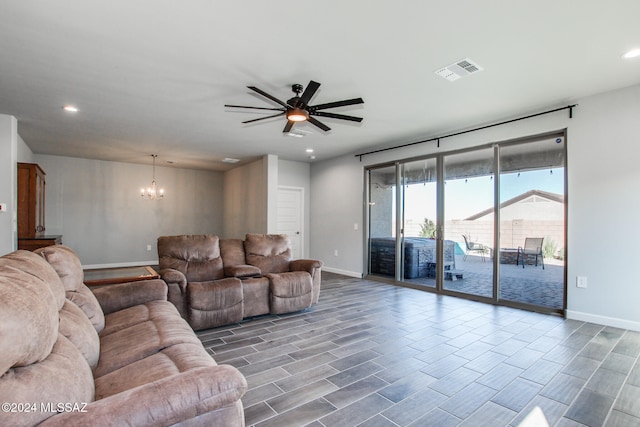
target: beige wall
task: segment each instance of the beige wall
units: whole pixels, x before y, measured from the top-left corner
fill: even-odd
[[[223,211],[223,224],[222,237],[231,238],[244,238],[246,233],[266,233],[268,228],[267,202],[268,188],[268,163],[266,157],[253,162],[230,170],[224,173],[224,197],[223,202],[219,208]]]

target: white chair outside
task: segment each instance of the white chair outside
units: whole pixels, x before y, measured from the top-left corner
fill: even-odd
[[[527,255],[535,256],[535,265],[537,268],[538,262],[538,257],[540,257],[542,267],[544,270],[544,258],[542,249],[543,245],[543,238],[525,238],[524,247],[518,247],[516,266],[521,260],[524,269],[525,263],[525,259]]]

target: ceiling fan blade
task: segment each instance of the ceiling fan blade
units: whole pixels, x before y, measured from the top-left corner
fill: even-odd
[[[314,106],[309,106],[309,111],[315,111],[324,109],[352,105],[365,103],[362,98],[355,98],[351,99],[316,105]]]
[[[308,121],[318,127],[324,131],[328,131],[332,129],[330,128],[321,122],[316,119],[312,117],[310,117],[309,116]]]
[[[314,81],[310,81],[299,100],[296,107],[301,108],[307,105],[310,100],[319,88],[320,84]]]
[[[246,86],[250,89],[273,101],[286,108],[290,107],[287,104],[271,95],[254,86]]]
[[[290,132],[295,122],[288,120],[286,125],[285,126],[283,130],[283,133],[287,133]]]
[[[309,114],[320,116],[334,118],[339,119],[348,120],[356,122],[361,122],[364,118],[352,116],[339,114],[329,112],[325,112],[319,111],[321,112],[312,112]]]
[[[262,117],[255,119],[245,121],[241,122],[244,124],[258,121],[276,117],[277,117],[282,115],[286,113],[283,110],[283,112],[276,114],[268,116]]]
[[[261,110],[266,110],[281,111],[285,111],[281,108],[276,108],[256,107],[250,106],[232,105],[225,105],[225,107],[234,108],[256,109]]]

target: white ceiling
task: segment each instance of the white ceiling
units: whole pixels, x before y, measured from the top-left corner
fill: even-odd
[[[158,165],[174,160],[179,167],[224,170],[231,167],[219,161],[228,156],[247,162],[268,153],[293,161],[311,161],[304,149],[313,147],[317,161],[382,146],[411,142],[457,130],[568,104],[580,97],[640,83],[640,59],[622,60],[621,54],[640,45],[640,0],[538,0],[534,1],[462,0],[451,2],[424,0],[386,1],[308,1],[114,0],[97,2],[82,0],[0,0],[0,113],[17,117],[20,135],[35,153],[150,164],[152,152],[158,154]],[[291,83],[321,82],[311,105],[362,96],[364,104],[327,111],[364,117],[361,124],[333,119],[319,118],[333,129],[328,134],[307,123],[293,126],[311,132],[301,139],[283,135],[284,117],[244,125],[240,122],[271,113],[225,108],[224,103],[270,107],[278,106],[246,88],[252,84],[284,101],[292,96]],[[453,83],[435,75],[434,70],[468,56],[485,69]],[[61,110],[64,104],[75,104],[80,111],[72,115]]]

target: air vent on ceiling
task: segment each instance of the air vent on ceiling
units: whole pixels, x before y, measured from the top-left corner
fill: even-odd
[[[454,81],[472,74],[483,70],[483,68],[472,60],[468,58],[464,58],[456,62],[445,67],[438,69],[434,73],[450,81]]]

